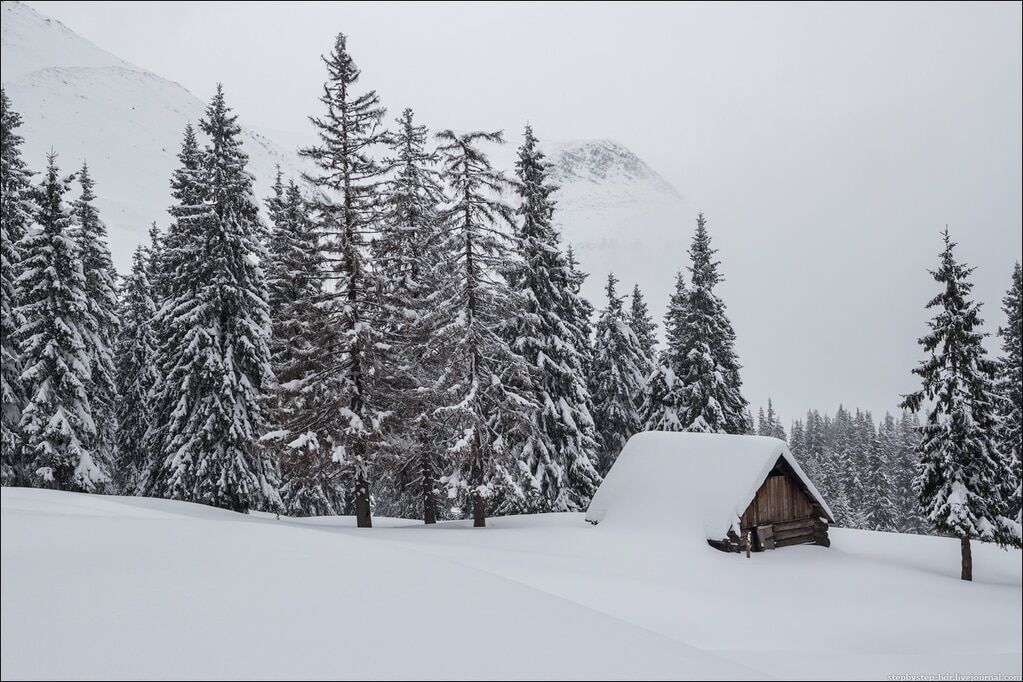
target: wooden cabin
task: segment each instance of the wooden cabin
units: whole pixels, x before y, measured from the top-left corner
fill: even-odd
[[[670,536],[681,536],[726,552],[757,552],[803,544],[829,547],[828,525],[834,518],[825,501],[782,440],[767,437],[693,433],[643,432],[630,439],[595,494],[586,513],[586,520],[601,527],[617,526],[633,532],[658,532]]]
[[[745,551],[748,540],[751,551],[756,552],[802,544],[812,544],[829,547],[828,524],[833,519],[788,462],[780,456],[739,519],[740,533],[730,530],[725,540],[707,540],[711,545],[724,551]]]

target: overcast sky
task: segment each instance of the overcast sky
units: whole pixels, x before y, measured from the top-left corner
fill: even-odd
[[[183,85],[205,100],[221,80],[243,121],[271,131],[306,133],[324,75],[318,56],[329,49],[335,32],[345,31],[367,87],[376,88],[393,113],[410,104],[431,127],[520,129],[527,118],[544,139],[617,138],[679,188],[692,211],[679,217],[678,230],[689,235],[697,208],[707,212],[727,281],[721,289],[738,332],[748,396],[755,407],[773,395],[786,421],[811,406],[832,411],[839,402],[879,410],[894,408],[900,394],[916,387],[909,371],[921,357],[914,340],[924,331],[924,304],[936,289],[925,270],[936,261],[940,230],[948,223],[963,258],[977,267],[976,282],[990,332],[1004,320],[998,305],[1021,252],[1021,51],[1021,4],[797,5],[546,4],[148,3],[29,2],[116,55]]]

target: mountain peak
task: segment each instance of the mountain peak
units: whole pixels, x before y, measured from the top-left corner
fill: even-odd
[[[627,185],[644,184],[664,194],[679,195],[673,186],[632,151],[618,141],[610,139],[572,140],[552,145],[549,154],[553,180],[562,185],[580,183]]]

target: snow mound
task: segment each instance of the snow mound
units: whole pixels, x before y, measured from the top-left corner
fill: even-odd
[[[774,438],[758,436],[662,432],[644,432],[631,437],[595,495],[587,511],[586,520],[606,526],[663,532],[705,544],[707,540],[724,538],[731,527],[738,531],[738,520],[779,458],[783,458],[793,469],[819,504],[832,516],[831,511],[814,485],[804,473],[784,442]]]

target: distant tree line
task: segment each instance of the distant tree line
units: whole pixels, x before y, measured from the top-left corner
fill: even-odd
[[[834,416],[814,410],[808,411],[805,418],[792,421],[788,435],[769,400],[768,411],[760,410],[755,434],[786,440],[792,453],[828,503],[839,526],[890,532],[928,533],[932,530],[920,514],[913,486],[916,469],[920,422],[915,414],[903,410],[898,417],[888,413],[876,424],[870,411],[839,406]]]

